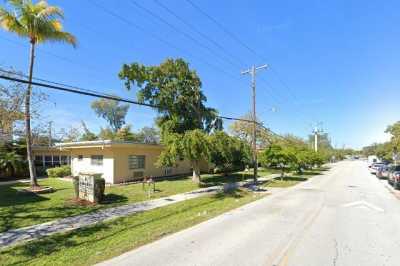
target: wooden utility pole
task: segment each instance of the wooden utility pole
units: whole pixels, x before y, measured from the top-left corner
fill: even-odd
[[[267,65],[258,66],[258,68],[254,64],[251,68],[241,72],[242,75],[246,74],[250,74],[252,80],[251,84],[252,90],[252,100],[253,128],[253,135],[252,139],[253,153],[253,175],[254,183],[258,182],[257,181],[257,170],[258,166],[257,157],[257,148],[256,144],[257,136],[256,131],[257,127],[256,114],[256,76],[257,70],[261,70],[262,69],[267,68]]]

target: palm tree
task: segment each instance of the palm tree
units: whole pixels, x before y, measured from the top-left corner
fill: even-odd
[[[12,152],[0,153],[0,170],[4,171],[5,173],[9,173],[11,177],[20,169],[23,167],[24,163],[22,156],[13,151]]]
[[[63,31],[61,21],[63,18],[63,12],[59,7],[53,6],[49,6],[47,2],[43,0],[33,4],[32,0],[7,0],[12,8],[11,11],[0,6],[0,27],[21,37],[28,38],[30,42],[30,54],[29,77],[29,81],[25,97],[25,128],[27,148],[27,157],[31,182],[32,187],[38,186],[35,170],[33,162],[32,149],[30,102],[32,90],[32,80],[35,57],[35,46],[46,41],[65,42],[71,44],[75,47],[76,43],[75,37],[69,33]]]

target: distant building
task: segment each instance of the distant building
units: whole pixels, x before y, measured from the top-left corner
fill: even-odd
[[[100,173],[107,182],[113,184],[138,180],[142,180],[145,176],[157,177],[172,176],[192,173],[191,164],[186,160],[179,161],[176,167],[172,167],[158,168],[155,164],[164,147],[158,144],[148,144],[129,142],[122,142],[105,140],[99,141],[90,141],[63,143],[59,143],[51,147],[37,146],[33,148],[36,167],[43,167],[48,168],[66,164],[71,164],[72,175],[76,176],[82,173]],[[201,165],[201,172],[210,172],[210,165],[204,161]]]

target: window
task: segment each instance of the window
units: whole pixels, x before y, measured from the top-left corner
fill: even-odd
[[[53,155],[53,164],[59,164],[60,160],[60,156],[58,155]]]
[[[52,157],[51,155],[45,155],[45,166],[47,167],[51,167],[53,166]]]
[[[68,156],[61,156],[60,164],[63,165],[68,165],[69,163]]]
[[[103,155],[92,155],[91,158],[91,165],[103,165]]]
[[[145,167],[145,156],[143,155],[130,155],[128,158],[129,169],[144,169]]]
[[[41,156],[35,156],[35,160],[33,161],[35,161],[35,165],[38,166],[43,166],[43,156],[39,155]]]
[[[82,161],[83,159],[83,155],[78,155],[78,161]]]

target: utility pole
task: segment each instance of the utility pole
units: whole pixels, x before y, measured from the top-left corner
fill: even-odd
[[[314,137],[314,148],[315,152],[318,152],[318,138],[319,134],[323,132],[323,130],[322,129],[318,127],[318,124],[321,124],[321,122],[319,123],[314,127],[313,131]]]
[[[314,148],[315,152],[318,152],[318,130],[316,127],[314,130]]]
[[[48,135],[49,133],[48,137],[49,147],[53,146],[52,145],[52,121],[49,122]]]
[[[262,69],[267,68],[267,65],[262,65],[257,67],[254,65],[249,69],[245,70],[241,72],[242,75],[247,74],[251,75],[252,99],[253,127],[253,137],[252,141],[253,147],[253,176],[254,182],[256,185],[257,179],[257,170],[258,166],[257,157],[257,152],[256,141],[257,137],[256,132],[256,123],[257,125],[256,118],[256,76],[257,70],[261,70]]]

